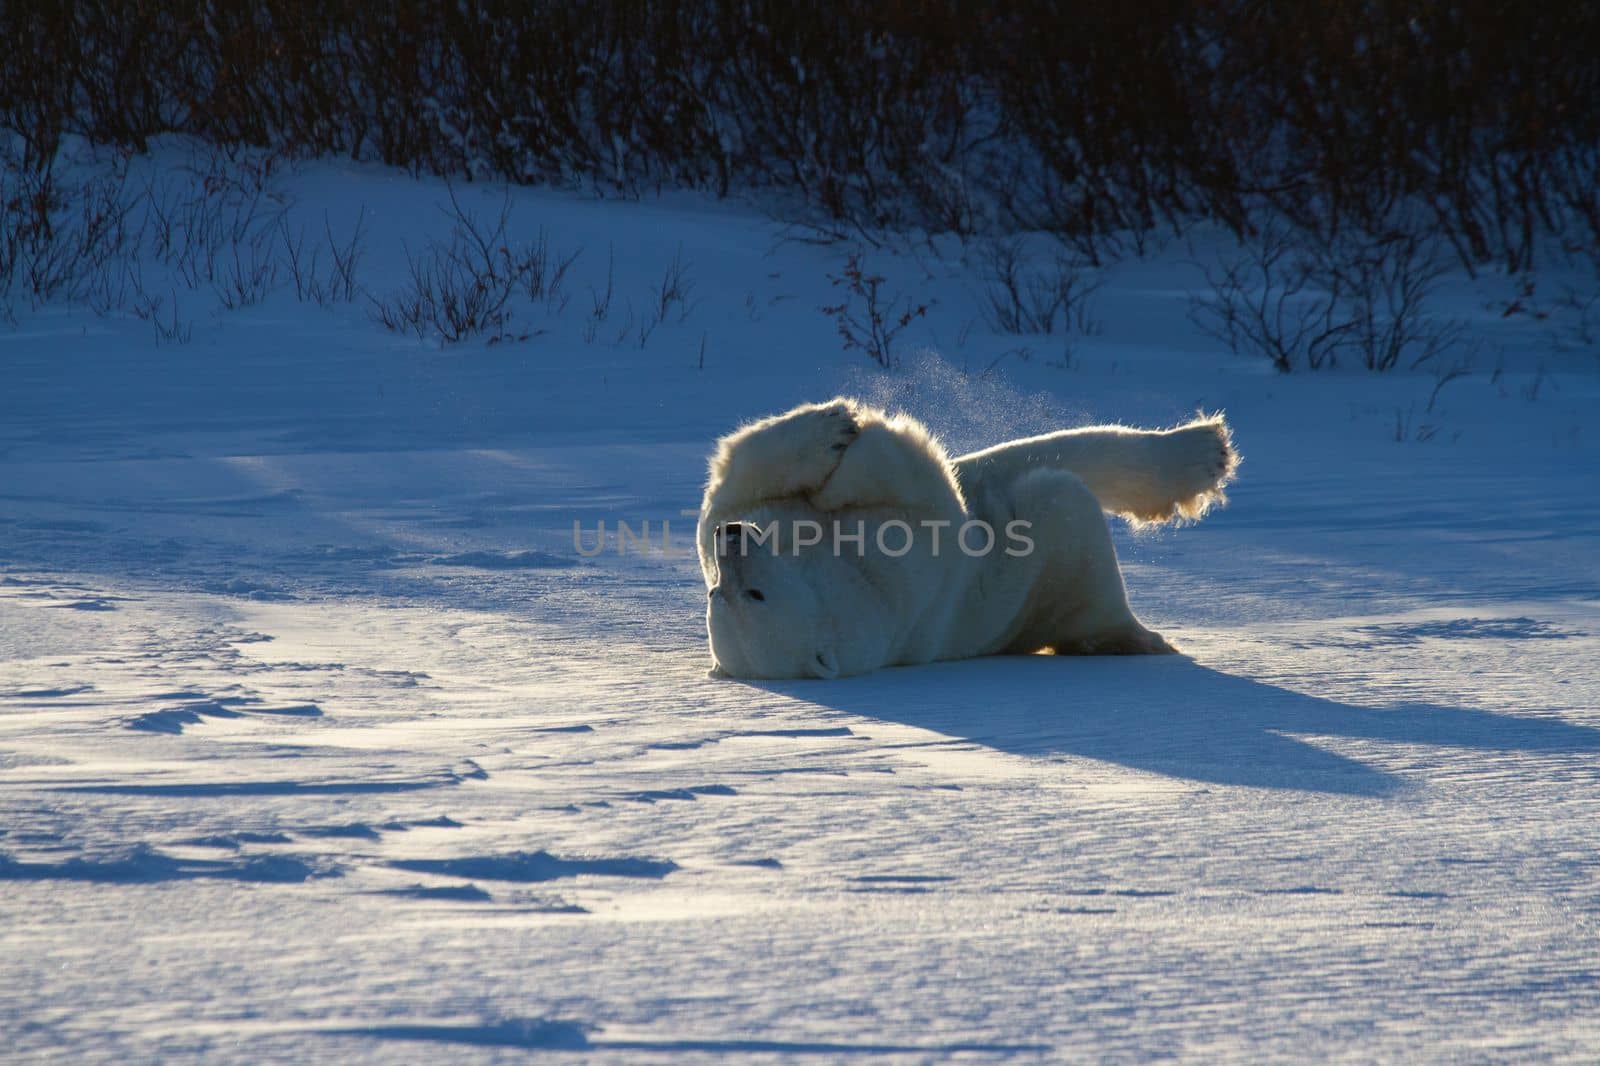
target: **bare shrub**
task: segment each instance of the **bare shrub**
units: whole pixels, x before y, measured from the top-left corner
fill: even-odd
[[[581,249],[564,256],[552,250],[545,230],[541,227],[533,244],[526,256],[525,292],[531,301],[545,303],[548,309],[558,314],[564,311],[570,298],[564,291],[564,282],[570,270],[583,253]]]
[[[149,293],[144,288],[142,282],[135,272],[131,308],[136,317],[152,325],[157,346],[164,344],[188,344],[192,337],[192,323],[182,319],[179,299],[175,289],[170,293],[170,303],[166,297]]]
[[[13,318],[11,296],[24,295],[35,308],[52,301],[82,302],[99,315],[132,309],[149,321],[153,311],[139,278],[141,260],[150,256],[166,265],[184,288],[210,290],[225,309],[256,304],[277,285],[281,269],[274,238],[287,202],[267,187],[279,164],[270,152],[193,145],[187,163],[160,179],[130,180],[132,154],[58,146],[56,155],[26,163],[0,146],[0,297],[6,298],[5,317]],[[181,343],[187,330],[181,319],[166,319],[159,341]]]
[[[850,254],[845,265],[838,275],[828,274],[829,281],[844,293],[844,302],[819,308],[823,313],[833,317],[845,350],[860,349],[882,368],[896,368],[900,363],[894,344],[901,332],[915,319],[926,316],[930,303],[917,304],[901,294],[884,294],[884,277],[867,273],[862,265],[863,253],[858,249]]]
[[[335,236],[330,218],[325,214],[322,241],[307,248],[304,227],[297,233],[291,231],[285,218],[279,220],[278,234],[284,249],[284,262],[298,300],[329,307],[338,302],[351,302],[363,291],[356,278],[356,271],[365,252],[365,206],[360,209],[349,237],[342,241]],[[324,250],[329,254],[326,268],[322,262]]]
[[[1209,291],[1191,297],[1191,318],[1201,330],[1229,345],[1232,350],[1266,356],[1280,372],[1337,365],[1341,358],[1357,360],[1369,370],[1386,371],[1402,365],[1416,368],[1455,345],[1462,331],[1459,323],[1437,319],[1428,312],[1429,301],[1447,269],[1429,241],[1413,234],[1394,232],[1373,240],[1355,232],[1324,241],[1276,218],[1258,225],[1255,236],[1236,257],[1205,273]]]
[[[1099,333],[1099,324],[1089,314],[1088,301],[1103,284],[1082,259],[1058,255],[1047,269],[1029,269],[1022,240],[1015,238],[993,238],[980,245],[980,260],[989,283],[983,295],[982,313],[987,324],[997,332],[1016,334],[1050,334],[1059,329],[1090,334]]]
[[[681,244],[666,268],[659,284],[651,287],[650,298],[638,320],[637,337],[638,347],[644,348],[657,328],[670,322],[685,323],[695,306],[691,299],[695,285],[689,275],[690,264],[684,260]],[[635,317],[630,300],[629,305],[628,323],[619,337],[619,342],[633,327]]]
[[[273,168],[264,164],[249,165],[236,172],[228,154],[214,150],[197,154],[174,176],[151,182],[146,191],[154,253],[191,289],[214,287],[221,293],[233,291],[235,299],[242,271],[238,249],[248,246],[254,258],[262,258],[288,207],[285,201],[265,188]]]
[[[1413,234],[1393,233],[1375,241],[1333,246],[1319,269],[1343,298],[1343,312],[1350,327],[1341,338],[1368,370],[1387,371],[1403,364],[1414,368],[1433,359],[1455,344],[1463,329],[1457,322],[1437,320],[1427,312],[1428,301],[1447,269],[1428,241]]]
[[[1419,415],[1416,404],[1412,403],[1403,409],[1396,407],[1395,412],[1395,426],[1393,438],[1398,444],[1412,441],[1424,443],[1434,439],[1442,429],[1438,421],[1425,420],[1430,416],[1435,416],[1441,394],[1452,382],[1470,377],[1472,372],[1470,360],[1459,360],[1446,364],[1438,364],[1434,370],[1434,384]],[[1452,436],[1452,443],[1462,435],[1458,429]]]
[[[690,264],[683,259],[683,249],[680,243],[671,261],[665,269],[660,284],[652,288],[653,302],[652,313],[659,324],[674,318],[681,324],[687,319],[695,307],[691,302],[694,284],[689,275]]]
[[[447,212],[452,222],[451,236],[444,242],[430,241],[419,255],[407,251],[409,284],[386,299],[372,301],[376,320],[390,330],[415,333],[421,339],[433,337],[448,345],[483,335],[491,343],[509,339],[528,339],[532,331],[513,332],[509,325],[512,313],[508,305],[515,294],[533,291],[535,273],[540,274],[539,289],[547,294],[556,276],[548,246],[516,247],[509,240],[512,207],[509,190],[493,219],[482,219],[462,207],[451,187]],[[563,276],[570,260],[552,260]]]
[[[1284,373],[1301,366],[1315,370],[1332,363],[1354,326],[1339,313],[1340,291],[1320,287],[1316,268],[1285,223],[1271,222],[1261,227],[1256,238],[1237,256],[1205,271],[1208,291],[1191,296],[1190,318],[1201,330],[1228,345],[1235,352],[1263,356]]]
[[[600,326],[609,320],[614,297],[615,285],[614,271],[615,263],[614,245],[608,244],[608,255],[605,285],[603,289],[590,288],[590,310],[585,327],[585,343],[593,343]]]
[[[364,251],[363,241],[365,236],[365,208],[363,204],[352,229],[349,238],[342,242],[335,237],[330,218],[325,214],[324,231],[331,258],[323,287],[327,302],[352,302],[360,290],[355,275]]]
[[[1441,367],[1435,371],[1435,384],[1431,391],[1424,412],[1432,414],[1443,389],[1454,381],[1466,378],[1472,374],[1470,363],[1461,361],[1450,365]]]
[[[142,197],[128,186],[129,154],[117,153],[95,173],[81,179],[63,177],[55,156],[33,167],[10,155],[0,158],[0,295],[5,319],[15,320],[11,294],[19,290],[34,308],[56,299],[83,301],[102,312],[118,292],[127,259],[138,252],[144,226],[135,214]]]
[[[421,340],[435,335],[442,343],[451,344],[482,335],[498,338],[505,333],[509,316],[505,306],[514,290],[514,279],[498,272],[494,263],[473,260],[472,246],[458,241],[446,244],[431,242],[420,256],[407,252],[409,285],[389,299],[375,302],[377,320],[388,329],[415,333]]]
[[[231,246],[231,259],[224,260],[218,270],[219,277],[214,286],[223,307],[231,311],[256,304],[276,286],[279,266],[272,249],[271,232],[266,231],[256,235],[244,250],[239,243]]]

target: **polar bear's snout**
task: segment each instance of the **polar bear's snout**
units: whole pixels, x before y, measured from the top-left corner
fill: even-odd
[[[744,535],[754,537],[762,527],[755,521],[713,526],[717,545],[707,603],[706,620],[713,661],[725,674],[737,677],[774,679],[822,676],[836,670],[832,615],[819,598],[818,585],[834,589],[841,583],[831,576],[833,557],[826,553],[781,554],[762,550],[755,544],[739,544]]]
[[[715,582],[708,592],[708,598],[715,600],[720,597],[724,600],[739,598],[745,583],[741,574],[748,559],[744,539],[746,524],[738,521],[730,521],[714,527],[713,534],[715,541]],[[761,598],[759,592],[753,599]]]

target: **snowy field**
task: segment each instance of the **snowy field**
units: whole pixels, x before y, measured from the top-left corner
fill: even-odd
[[[1017,337],[988,328],[982,274],[957,242],[906,240],[868,254],[888,289],[934,305],[901,336],[906,368],[889,374],[841,345],[827,313],[847,247],[798,240],[756,209],[683,195],[636,202],[513,189],[510,236],[578,256],[556,297],[517,297],[505,340],[447,345],[380,328],[368,300],[301,301],[286,275],[261,302],[231,310],[153,263],[142,283],[166,301],[155,317],[22,303],[0,344],[0,1052],[11,1061],[550,1061],[1566,1061],[1600,1058],[1600,434],[1600,359],[1563,343],[1551,321],[1504,312],[1515,288],[1505,279],[1450,280],[1441,307],[1464,326],[1460,347],[1418,370],[1281,375],[1198,331],[1188,297],[1219,252],[1201,235],[1105,270],[1088,331]],[[709,441],[745,419],[844,392],[914,411],[958,451],[1030,432],[1105,421],[1158,425],[1225,408],[1245,460],[1229,506],[1189,529],[1115,533],[1135,611],[1187,654],[1183,658],[990,658],[817,683],[751,684],[708,678],[701,579],[689,549]],[[446,186],[375,168],[318,162],[271,179],[290,233],[347,235],[365,210],[360,284],[380,300],[405,285],[407,256],[449,232]],[[672,525],[672,550],[616,552],[617,521]],[[492,220],[503,190],[461,186],[461,207]],[[675,261],[684,298],[655,314]]]

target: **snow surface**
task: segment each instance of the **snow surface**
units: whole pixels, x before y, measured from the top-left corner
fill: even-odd
[[[285,292],[235,312],[178,289],[193,340],[159,345],[148,322],[63,307],[23,310],[0,341],[0,1041],[9,1061],[503,1061],[535,1048],[556,1061],[1594,1061],[1600,1054],[1600,444],[1596,358],[1555,347],[1546,324],[1498,312],[1492,278],[1447,293],[1471,340],[1472,374],[1438,388],[1438,370],[1281,376],[1198,333],[1186,314],[1209,245],[1177,245],[1107,271],[1096,336],[1014,338],[991,334],[978,313],[982,282],[952,241],[908,241],[870,257],[892,287],[939,303],[906,333],[908,368],[888,375],[841,349],[823,305],[846,249],[790,239],[760,211],[684,195],[633,203],[515,189],[514,231],[578,251],[566,307],[518,305],[525,341],[439,347],[378,329],[363,302],[322,309]],[[961,450],[1034,430],[1114,420],[1154,425],[1225,407],[1246,460],[1230,506],[1193,528],[1116,536],[1136,612],[1187,652],[1186,658],[981,659],[826,683],[749,684],[708,678],[699,576],[688,545],[709,441],[741,420],[844,391],[911,408]],[[369,167],[320,162],[279,179],[297,221],[343,229],[364,204],[371,229],[361,281],[381,295],[404,280],[404,251],[445,230],[443,185]],[[672,552],[578,554],[572,523],[618,522],[672,523]],[[679,253],[694,284],[692,311],[640,338],[621,332]],[[588,321],[611,249],[616,297],[608,322]],[[462,201],[492,213],[502,191],[469,186]]]

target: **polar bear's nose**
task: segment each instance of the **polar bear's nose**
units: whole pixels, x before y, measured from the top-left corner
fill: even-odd
[[[722,524],[719,528],[721,537],[726,540],[742,539],[743,525],[740,521],[733,521]]]

